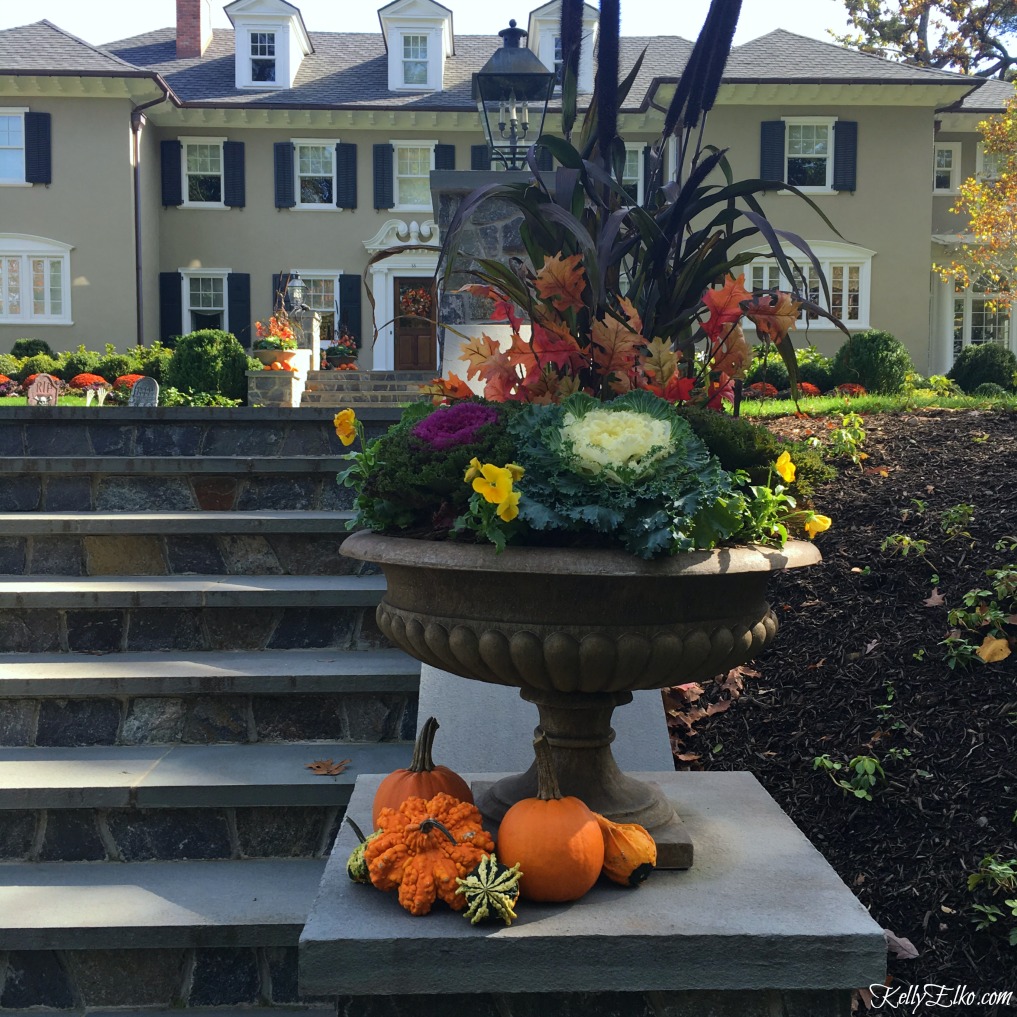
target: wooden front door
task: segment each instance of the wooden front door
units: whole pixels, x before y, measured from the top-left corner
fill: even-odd
[[[395,277],[394,282],[394,370],[399,371],[437,371],[436,320],[431,277]]]

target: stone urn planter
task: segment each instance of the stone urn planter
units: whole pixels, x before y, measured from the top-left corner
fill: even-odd
[[[782,549],[754,545],[690,553],[646,562],[620,551],[517,547],[498,554],[492,546],[416,540],[360,531],[343,541],[342,554],[381,565],[388,589],[377,611],[378,626],[394,644],[424,663],[463,677],[520,688],[521,696],[537,705],[541,727],[550,742],[561,789],[614,821],[639,823],[655,835],[661,867],[687,867],[691,862],[673,805],[656,787],[621,773],[610,750],[612,709],[630,701],[634,690],[663,688],[716,675],[758,655],[776,635],[777,619],[765,597],[771,572],[815,564],[822,558],[812,543],[792,540]],[[476,803],[487,818],[498,822],[511,803],[536,794],[536,771],[533,765],[526,773],[502,779],[482,792]],[[458,731],[458,737],[483,739],[484,730]]]

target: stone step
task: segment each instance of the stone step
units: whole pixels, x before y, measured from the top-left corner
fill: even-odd
[[[394,410],[401,409],[421,398],[420,394],[402,393],[362,393],[338,391],[306,391],[301,395],[302,405],[332,408],[352,408],[359,413],[364,407],[385,408]]]
[[[321,878],[325,862],[317,859],[240,860],[125,863],[121,865],[84,865],[76,863],[0,863],[0,950],[23,951],[77,950],[124,950],[211,947],[295,947]]]
[[[345,524],[354,514],[348,511],[283,510],[241,511],[196,511],[186,512],[93,512],[85,514],[77,512],[0,513],[0,536],[16,536],[70,534],[198,534],[331,533],[345,534]]]
[[[319,695],[386,692],[393,693],[415,693],[419,687],[420,663],[397,649],[324,652],[320,649],[287,649],[283,650],[194,652],[184,657],[164,653],[54,654],[0,654],[0,701],[12,699],[229,696],[250,695]]]
[[[336,473],[347,465],[339,456],[284,456],[262,455],[210,456],[114,456],[96,455],[92,456],[11,456],[0,458],[0,474],[70,474],[91,473],[125,475],[222,474],[307,474]]]
[[[307,378],[308,382],[328,379],[342,382],[346,381],[359,382],[368,381],[376,383],[381,382],[409,384],[416,384],[430,382],[435,376],[438,371],[395,371],[373,370],[364,371],[359,369],[355,371],[309,371]]]
[[[256,743],[249,744],[50,747],[20,748],[0,747],[0,810],[147,809],[151,810],[244,808],[249,809],[309,806],[346,806],[357,776],[363,773],[385,773],[408,765],[413,751],[411,742],[354,742],[333,740],[321,742]],[[350,761],[343,774],[322,776],[312,773],[307,764],[326,759]]]

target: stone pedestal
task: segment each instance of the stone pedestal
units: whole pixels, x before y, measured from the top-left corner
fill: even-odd
[[[696,866],[687,871],[657,871],[639,888],[624,888],[603,880],[581,900],[567,906],[520,902],[516,923],[474,926],[439,902],[430,916],[416,919],[400,908],[394,896],[349,881],[344,866],[357,841],[348,825],[342,827],[300,942],[300,994],[376,998],[349,1012],[402,1013],[403,997],[454,993],[476,995],[475,1013],[524,1014],[564,1012],[559,997],[588,994],[581,1011],[592,1016],[623,1012],[692,1016],[785,1014],[818,1017],[848,1015],[851,990],[884,980],[886,948],[882,932],[824,859],[749,773],[733,772],[694,773],[646,772],[633,775],[657,783],[676,802],[697,846]],[[347,813],[366,829],[379,775],[360,776]],[[471,774],[470,781],[498,779],[503,774]],[[388,1010],[382,997],[397,997]]]

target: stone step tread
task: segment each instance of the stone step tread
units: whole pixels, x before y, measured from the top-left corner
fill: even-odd
[[[412,745],[407,742],[381,742],[359,743],[337,741],[233,744],[0,748],[0,809],[221,808],[225,807],[346,806],[357,777],[365,773],[387,773],[410,764]],[[342,774],[319,776],[306,767],[316,760],[350,761]]]
[[[347,465],[340,456],[277,456],[267,455],[247,456],[232,456],[10,456],[0,458],[0,474],[49,474],[92,473],[129,475],[207,474],[241,474],[336,473]]]
[[[320,511],[316,510],[196,511],[176,512],[58,512],[54,513],[36,512],[0,513],[0,536],[16,536],[70,534],[114,534],[243,533],[345,533],[346,522],[354,515],[348,511]]]
[[[295,946],[318,887],[324,867],[323,859],[247,860],[237,861],[184,861],[111,864],[65,862],[0,864],[0,950],[111,949],[208,946]]]
[[[124,576],[38,576],[0,577],[0,609],[74,608],[81,609],[220,607],[377,606],[385,589],[385,578],[380,575],[350,576],[254,575],[242,576],[198,575]]]

